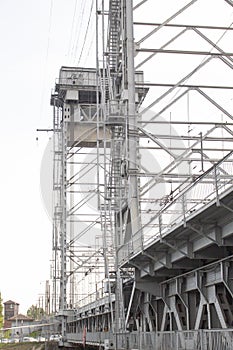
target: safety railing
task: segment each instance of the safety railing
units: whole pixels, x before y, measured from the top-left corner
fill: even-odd
[[[233,329],[228,329],[224,330],[207,330],[185,331],[161,332],[154,332],[142,333],[135,337],[135,334],[129,334],[129,349],[133,349],[132,348],[140,350],[142,349],[147,350],[179,350],[183,349],[190,350],[212,350],[214,349],[229,350],[233,348]]]
[[[215,203],[219,207],[221,204],[221,199],[225,194],[228,191],[233,188],[233,152],[231,152],[220,161],[214,165],[207,171],[178,193],[174,195],[173,200],[162,208],[145,223],[143,225],[141,230],[135,233],[131,240],[119,248],[118,253],[119,261],[122,263],[130,258],[130,256],[139,252],[157,240],[161,239],[176,227],[183,225],[194,215],[207,206]]]
[[[233,350],[233,329],[214,329],[210,330],[200,329],[202,330],[182,331],[147,332],[141,332],[137,331],[125,333],[114,334],[111,332],[87,332],[85,335],[85,343],[88,344],[98,346],[104,346],[106,343],[108,349],[115,349],[117,344],[117,349],[133,350],[214,350],[212,349],[221,350]],[[67,333],[67,340],[74,343],[84,343],[83,333]]]

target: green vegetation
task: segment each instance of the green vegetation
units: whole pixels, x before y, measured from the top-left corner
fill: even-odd
[[[43,350],[45,349],[45,345],[43,344],[34,343],[20,344],[19,343],[13,344],[1,344],[0,342],[0,349],[13,350],[33,350],[31,349],[38,350]]]
[[[11,335],[11,330],[7,330],[3,332],[3,334],[4,332],[3,337],[9,339]]]
[[[38,320],[42,318],[45,314],[45,310],[44,312],[43,308],[37,307],[36,305],[32,305],[27,311],[27,316],[33,318],[34,320]]]
[[[0,329],[4,328],[3,327],[4,320],[3,313],[3,308],[2,301],[1,292],[0,295]]]
[[[29,336],[30,337],[37,338],[40,334],[42,332],[38,331],[34,331],[30,333]]]

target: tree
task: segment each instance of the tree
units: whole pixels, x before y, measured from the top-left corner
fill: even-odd
[[[44,309],[35,305],[31,305],[31,306],[27,311],[27,316],[33,318],[34,320],[38,320],[39,319],[43,316],[45,315],[45,311],[43,310]]]
[[[4,321],[3,312],[3,308],[2,301],[1,292],[0,295],[0,329],[4,328],[3,327]]]

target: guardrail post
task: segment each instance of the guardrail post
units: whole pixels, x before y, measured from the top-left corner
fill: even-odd
[[[207,350],[207,334],[209,334],[205,331],[201,329],[199,330],[200,334],[200,338],[201,350]]]
[[[214,170],[214,181],[215,185],[216,197],[216,206],[220,206],[219,196],[218,189],[218,179],[217,172],[217,168],[215,165]]]
[[[186,227],[186,213],[185,198],[185,194],[183,194],[182,197],[182,204],[183,218],[183,226]]]
[[[203,330],[201,329],[199,330],[200,340],[200,345],[201,345],[200,349],[203,350],[204,350],[203,337]]]
[[[162,239],[162,217],[160,213],[158,220],[159,220],[159,231],[160,239]]]

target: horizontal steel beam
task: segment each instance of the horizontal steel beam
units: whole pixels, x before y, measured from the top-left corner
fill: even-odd
[[[136,87],[137,86],[150,87],[180,87],[194,89],[198,88],[211,89],[228,89],[232,90],[233,88],[233,86],[214,85],[200,85],[182,84],[178,84],[178,85],[174,83],[175,84],[169,83],[139,83],[135,82]],[[160,50],[163,51],[165,50]],[[213,55],[215,55],[214,53]]]
[[[208,51],[201,51],[183,50],[160,49],[146,48],[138,48],[134,51],[139,52],[157,53],[176,54],[181,54],[196,55],[211,56],[222,57],[224,56],[229,57],[233,56],[233,53],[226,52],[222,53],[217,52],[215,53]]]
[[[185,24],[163,24],[164,28],[165,27],[188,28],[192,29],[193,28],[203,29],[220,30],[233,30],[233,28],[232,27],[218,26],[213,26],[197,25],[193,24],[189,25]],[[134,25],[138,25],[156,26],[161,26],[162,24],[162,23],[141,22],[134,22]]]

